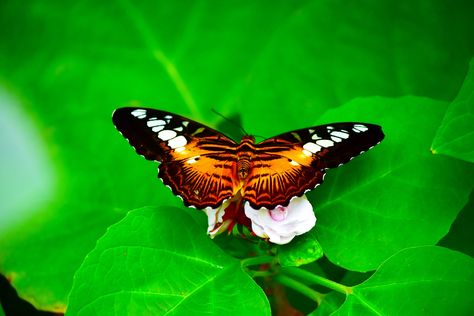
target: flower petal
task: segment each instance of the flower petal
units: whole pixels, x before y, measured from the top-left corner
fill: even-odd
[[[223,217],[225,213],[225,209],[227,208],[230,203],[231,202],[227,200],[222,203],[219,207],[214,209],[209,207],[205,208],[204,211],[208,217],[208,234],[213,238],[218,234],[225,230],[227,228],[228,224],[227,222],[227,225],[222,225],[223,221]]]
[[[252,220],[252,231],[258,236],[264,238],[269,238],[270,242],[278,244],[285,244],[291,241],[295,236],[303,234],[309,231],[315,226],[316,220],[312,206],[304,195],[303,196],[294,198],[287,207],[283,207],[279,206],[273,210],[262,208],[258,210],[252,208],[249,203],[245,203],[244,207],[246,216]]]

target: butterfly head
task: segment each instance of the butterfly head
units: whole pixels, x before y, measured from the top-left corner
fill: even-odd
[[[255,143],[255,137],[251,135],[244,135],[241,140],[241,144],[247,143],[251,143],[251,144]]]

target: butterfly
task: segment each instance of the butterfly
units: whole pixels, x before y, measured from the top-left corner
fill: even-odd
[[[201,209],[209,207],[216,208],[228,199],[237,196],[249,203],[252,208],[257,209],[262,208],[273,209],[279,206],[287,206],[293,197],[299,196],[321,184],[327,169],[338,167],[381,142],[384,137],[381,126],[372,124],[351,122],[335,123],[296,130],[281,134],[256,143],[254,137],[247,135],[238,143],[221,133],[207,126],[182,116],[169,112],[147,108],[124,107],[114,111],[112,119],[116,127],[135,149],[137,153],[147,159],[160,162],[158,176],[177,196],[181,197],[185,205]]]

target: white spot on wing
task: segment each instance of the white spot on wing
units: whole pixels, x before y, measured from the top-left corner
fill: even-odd
[[[343,140],[341,138],[334,136],[333,137],[331,133],[331,137],[332,141],[336,142],[340,142]]]
[[[183,127],[182,126],[174,128],[175,131],[182,132],[183,131]]]
[[[327,148],[328,147],[332,147],[334,144],[334,142],[330,140],[324,139],[319,139],[321,140],[317,140],[316,142],[319,146]]]
[[[168,146],[174,149],[177,148],[185,146],[187,143],[187,141],[185,137],[181,135],[181,136],[176,137],[168,141]]]
[[[291,159],[290,164],[294,166],[299,166],[299,163],[293,160],[292,161]]]
[[[309,151],[305,149],[302,150],[302,151],[304,155],[308,156],[308,157],[312,156],[312,153]]]
[[[161,140],[166,141],[171,139],[175,137],[178,134],[174,131],[170,130],[164,130],[160,132],[159,131],[158,136]]]
[[[193,157],[189,159],[186,161],[188,164],[192,164],[197,162],[198,159],[196,159],[200,157],[198,156],[194,157]]]
[[[165,125],[166,123],[165,121],[161,120],[150,120],[147,122],[147,126],[150,127],[152,127],[161,125]]]
[[[189,123],[188,121],[183,121],[182,124],[184,127],[187,127]]]
[[[341,131],[334,131],[330,134],[333,136],[335,136],[343,139],[347,139],[349,136],[349,134],[345,132]]]
[[[132,115],[141,119],[142,118],[146,117],[146,110],[144,109],[136,109],[131,112]]]
[[[368,130],[368,127],[364,126],[366,125],[359,124],[355,124],[353,129],[359,130],[360,132],[364,132]]]
[[[172,117],[171,115],[170,115],[166,115],[164,118],[168,120],[173,118]]]
[[[309,143],[304,144],[303,148],[306,150],[311,152],[312,153],[316,153],[320,151],[321,150],[321,146],[319,146],[316,144],[311,142],[307,142]]]
[[[152,128],[153,133],[154,132],[158,132],[164,129],[165,126],[161,125],[160,126],[156,126]]]
[[[322,138],[317,135],[317,134],[313,134],[311,138],[314,140],[320,139]]]

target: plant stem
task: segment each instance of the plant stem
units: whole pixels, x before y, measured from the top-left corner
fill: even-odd
[[[352,288],[333,281],[320,276],[314,274],[308,271],[298,268],[286,268],[282,270],[282,273],[296,277],[305,280],[314,284],[318,284],[346,295],[352,293]]]
[[[246,258],[241,260],[241,265],[242,267],[246,267],[254,265],[258,265],[266,263],[270,263],[274,261],[275,259],[275,257],[271,256],[257,256],[259,257],[254,257]]]
[[[274,280],[284,285],[297,291],[311,299],[317,302],[318,306],[322,300],[324,295],[312,289],[308,286],[287,276],[283,275],[278,275],[276,276],[275,276]]]
[[[261,277],[265,277],[272,276],[273,274],[272,272],[268,271],[247,271],[247,272],[252,278]]]

